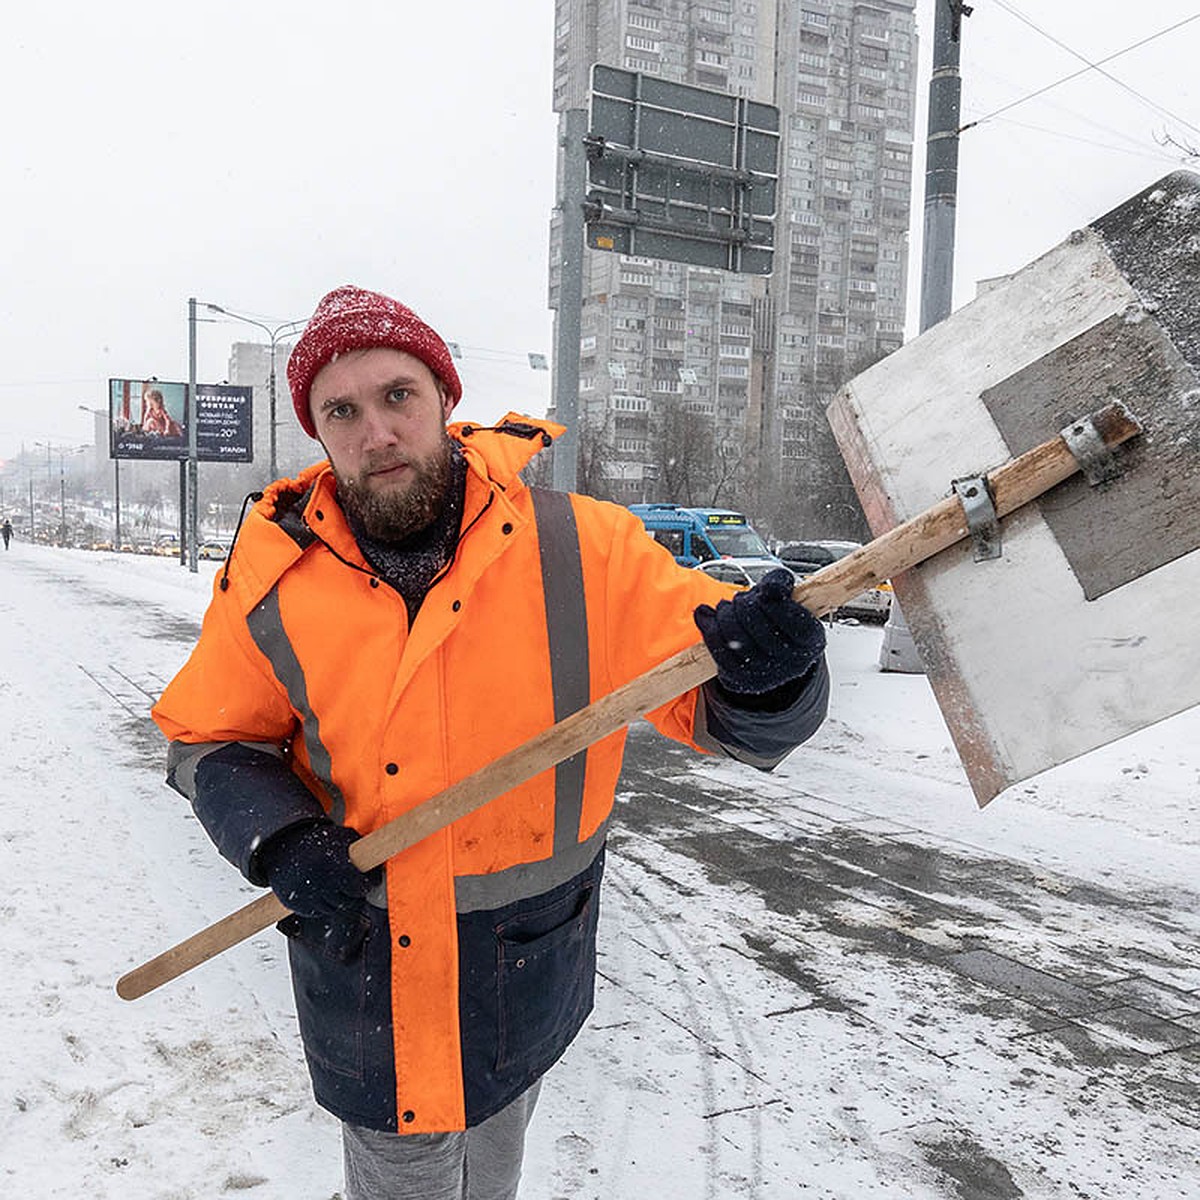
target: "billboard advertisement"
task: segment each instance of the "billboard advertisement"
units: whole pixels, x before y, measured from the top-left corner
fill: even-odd
[[[186,383],[151,380],[110,379],[109,384],[110,457],[119,459],[180,460],[188,458],[188,422],[190,418]],[[197,448],[199,461],[253,462],[253,388],[223,384],[197,384]]]
[[[226,384],[197,384],[197,440],[199,461],[248,463],[253,461],[253,388]]]

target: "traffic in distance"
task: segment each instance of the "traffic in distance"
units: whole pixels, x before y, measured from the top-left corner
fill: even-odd
[[[702,570],[723,581],[749,588],[771,570],[783,565],[799,580],[861,547],[857,541],[825,540],[782,542],[772,551],[744,514],[727,509],[688,507],[667,503],[632,504],[629,509],[642,520],[648,534],[671,552],[680,564]],[[884,621],[890,613],[892,590],[886,581],[859,594],[840,607],[834,616]]]

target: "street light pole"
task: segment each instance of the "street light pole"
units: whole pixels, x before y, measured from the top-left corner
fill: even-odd
[[[188,454],[186,464],[187,554],[188,569],[192,573],[198,573],[198,426],[196,392],[197,379],[196,300],[193,296],[188,302],[189,326],[188,444]]]
[[[269,379],[269,476],[272,481],[278,478],[276,400],[276,351],[278,342],[283,332],[296,333],[298,327],[304,324],[304,320],[291,320],[281,323],[273,328],[267,324],[212,303],[207,303],[205,307],[210,311],[221,314],[263,330],[268,335],[270,360]]]

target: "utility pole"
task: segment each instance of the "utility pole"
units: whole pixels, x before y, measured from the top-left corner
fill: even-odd
[[[188,432],[188,453],[186,464],[185,506],[187,511],[186,541],[187,545],[187,564],[190,572],[198,573],[198,420],[196,392],[197,384],[197,357],[196,298],[188,298],[189,338]]]
[[[952,312],[961,96],[960,51],[962,20],[974,10],[962,0],[935,0],[935,19],[927,133],[924,222],[920,310],[920,333],[945,318]],[[881,670],[920,674],[924,670],[900,605],[893,599],[879,655]]]
[[[584,248],[584,222],[583,211],[587,182],[587,159],[584,139],[587,131],[587,111],[573,107],[562,114],[561,143],[564,149],[562,187],[559,203],[561,244],[557,311],[555,322],[554,397],[555,419],[567,429],[555,445],[553,457],[553,484],[556,489],[573,491],[577,483],[577,464],[579,441],[579,368]]]
[[[962,0],[936,0],[932,74],[930,84],[926,158],[920,332],[948,316],[952,309],[961,98],[960,49],[962,19],[974,10]]]

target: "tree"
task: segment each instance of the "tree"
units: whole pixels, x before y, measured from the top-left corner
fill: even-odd
[[[845,384],[884,358],[889,352],[875,348],[843,364],[816,388],[808,406],[808,419],[801,433],[806,455],[791,472],[781,470],[778,484],[764,505],[767,513],[766,525],[782,538],[843,538],[866,541],[871,533],[825,414],[828,404]]]
[[[576,490],[582,494],[605,500],[614,499],[610,479],[610,470],[613,460],[612,450],[605,436],[603,428],[594,423],[585,421],[581,424],[578,441]]]
[[[718,439],[715,420],[709,415],[695,411],[680,399],[674,399],[665,406],[659,427],[656,448],[659,465],[660,489],[666,498],[676,503],[708,507],[737,505],[744,476],[744,448],[738,439]]]

